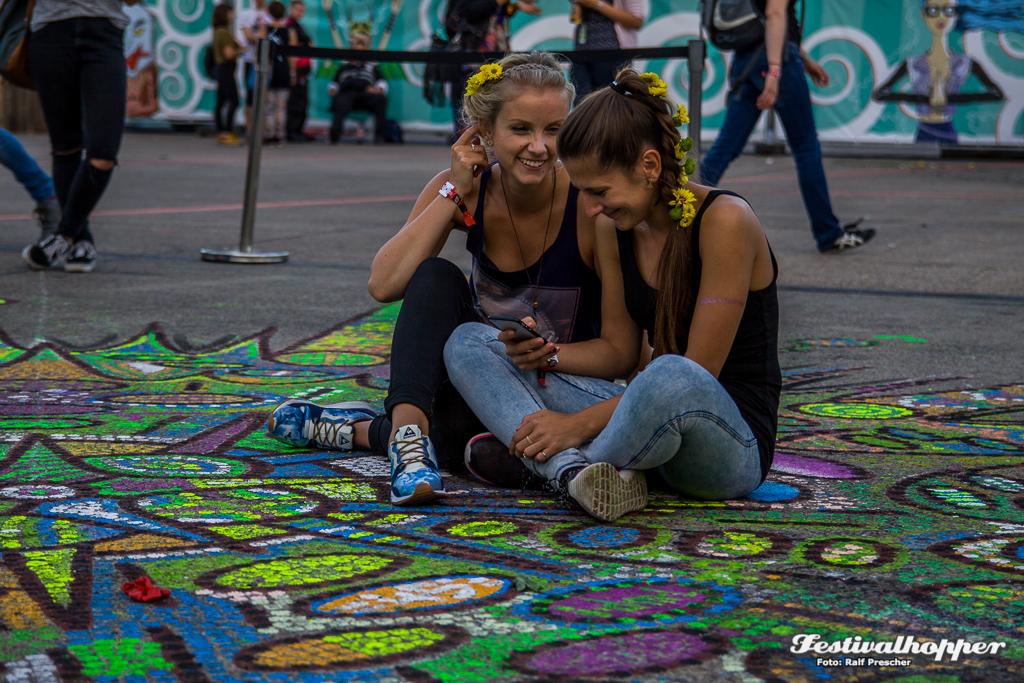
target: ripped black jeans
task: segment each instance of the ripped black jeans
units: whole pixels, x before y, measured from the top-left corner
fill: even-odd
[[[63,213],[58,232],[75,241],[92,238],[88,225],[89,216],[102,196],[112,174],[112,169],[101,169],[90,163],[92,159],[116,162],[124,129],[126,98],[126,73],[123,49],[123,32],[107,19],[92,17],[77,17],[47,24],[32,34],[29,49],[29,63],[51,140],[55,191]]]

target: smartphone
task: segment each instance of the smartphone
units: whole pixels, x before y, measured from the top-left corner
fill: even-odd
[[[513,317],[493,315],[487,318],[498,328],[503,331],[515,330],[516,334],[513,340],[520,342],[535,338],[542,336],[533,329],[528,327],[519,319]]]

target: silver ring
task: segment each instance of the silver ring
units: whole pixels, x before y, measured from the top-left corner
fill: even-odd
[[[544,456],[545,460],[548,457],[545,451],[541,451],[540,454],[540,455]]]
[[[533,445],[532,439],[527,434],[526,438],[528,442],[532,445]]]
[[[475,151],[475,143],[471,143],[471,150],[474,151]]]

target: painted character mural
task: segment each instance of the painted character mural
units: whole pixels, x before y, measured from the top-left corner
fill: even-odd
[[[127,74],[127,88],[126,117],[148,117],[160,110],[157,95],[157,67],[154,57],[154,21],[147,9],[138,5],[124,7],[129,19],[129,23],[125,30],[124,45]]]
[[[960,30],[984,29],[1003,30],[1011,27],[999,20],[998,1],[922,0],[921,13],[922,19],[931,36],[931,45],[927,52],[905,58],[885,82],[872,95],[878,102],[897,102],[916,105],[916,114],[906,108],[902,110],[919,122],[914,142],[956,144],[958,139],[952,120],[956,104],[999,101],[1005,99],[1002,90],[988,75],[981,65],[966,55],[951,51],[949,47],[949,35],[961,20]],[[981,91],[963,92],[968,78],[973,75],[981,87]],[[906,77],[909,81],[910,91],[895,90],[898,83]]]

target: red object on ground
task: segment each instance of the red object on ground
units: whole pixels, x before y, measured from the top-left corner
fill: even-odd
[[[126,583],[122,585],[122,591],[128,596],[134,600],[142,602],[149,602],[157,600],[170,595],[170,589],[162,588],[155,586],[149,577],[142,577],[132,582]]]

